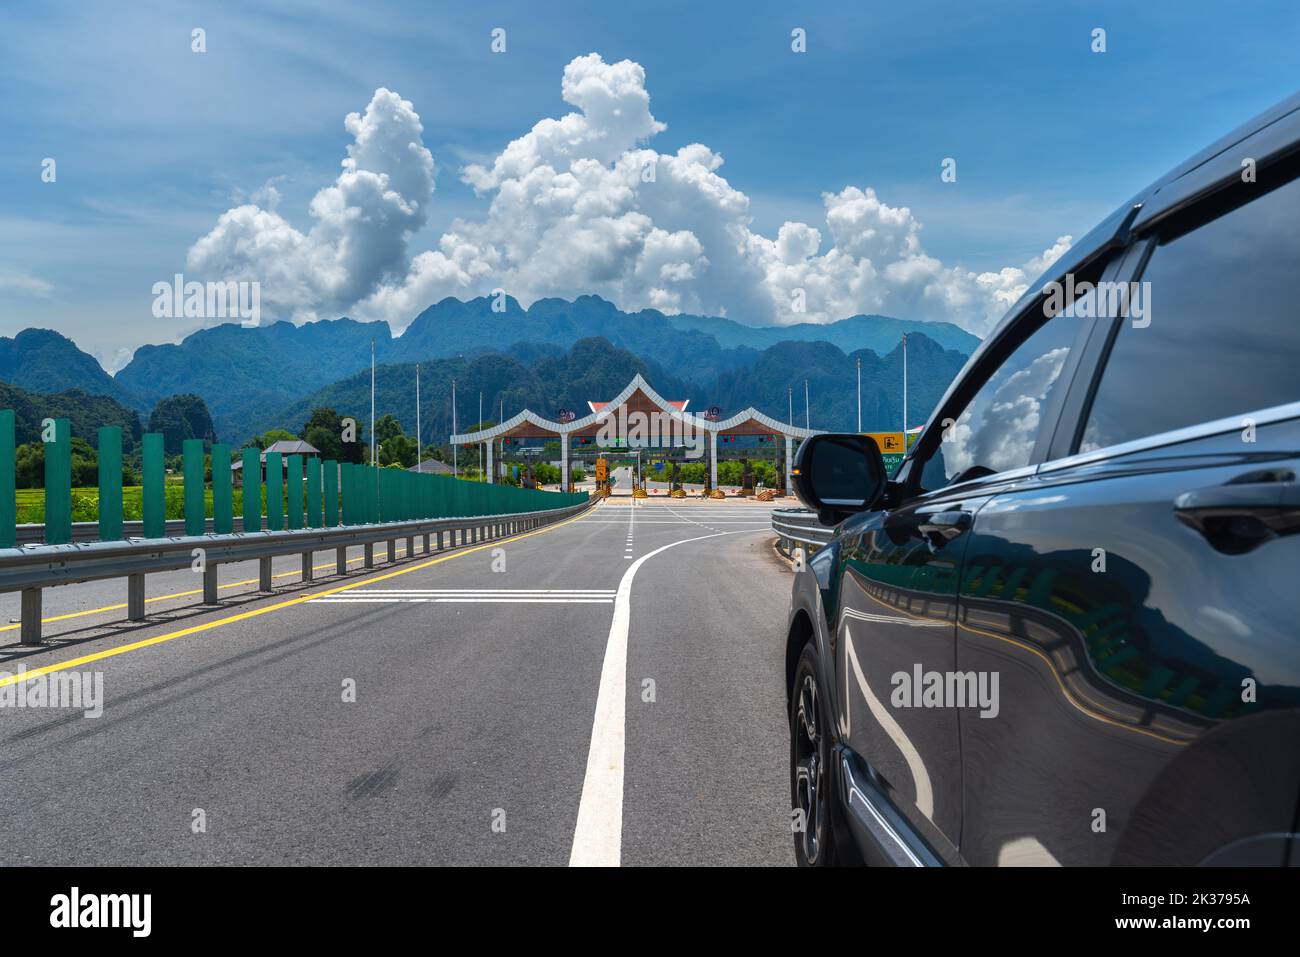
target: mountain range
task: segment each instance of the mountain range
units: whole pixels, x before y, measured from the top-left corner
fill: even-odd
[[[689,382],[598,337],[579,340],[568,350],[526,347],[512,354],[494,353],[421,362],[421,435],[424,443],[444,441],[452,432],[451,385],[454,378],[457,386],[457,429],[467,431],[481,421],[495,423],[527,407],[541,415],[554,416],[563,408],[587,415],[587,400],[606,400],[615,396],[639,372],[665,397],[686,398],[698,393]],[[268,428],[281,424],[295,433],[307,420],[313,408],[328,407],[365,425],[368,421],[370,401],[370,373],[368,369],[312,393],[257,424]],[[380,413],[391,413],[401,424],[406,434],[414,435],[416,422],[414,363],[380,365],[376,371],[376,406]],[[480,420],[479,395],[484,399]]]
[[[297,326],[283,321],[251,328],[227,324],[196,331],[177,344],[143,345],[117,376],[109,376],[95,359],[56,332],[31,328],[0,342],[0,379],[32,392],[54,392],[70,388],[107,396],[146,415],[161,398],[194,392],[206,401],[219,439],[237,444],[271,427],[297,428],[313,404],[352,405],[355,389],[363,388],[368,416],[370,354],[375,352],[380,412],[393,411],[412,432],[414,363],[421,362],[429,410],[424,440],[448,433],[451,401],[438,392],[454,375],[461,390],[461,420],[477,416],[477,392],[485,392],[485,418],[496,419],[503,398],[507,417],[526,405],[540,411],[566,407],[584,413],[586,399],[608,399],[638,370],[663,394],[735,411],[751,404],[783,420],[788,414],[787,387],[799,392],[806,377],[813,395],[814,426],[852,429],[856,424],[854,357],[863,358],[864,426],[886,428],[901,420],[901,335],[908,332],[912,419],[918,423],[979,340],[952,324],[863,315],[829,323],[756,328],[722,317],[664,314],[652,309],[628,313],[595,295],[572,300],[541,299],[525,309],[513,298],[445,299],[424,311],[396,338],[387,323],[339,318]],[[409,381],[411,420],[401,410],[403,381]],[[436,403],[446,406],[448,422],[442,425]],[[582,363],[600,363],[598,375]]]
[[[94,447],[98,447],[98,428],[106,426],[119,426],[122,430],[123,451],[130,452],[139,440],[142,430],[140,419],[136,411],[105,395],[92,395],[78,388],[66,389],[47,394],[28,390],[0,381],[0,409],[12,409],[15,413],[15,440],[19,445],[40,440],[43,420],[47,418],[69,418],[72,436],[86,439]]]
[[[725,373],[707,390],[598,336],[580,340],[567,351],[525,348],[511,354],[495,353],[421,363],[421,434],[424,442],[439,442],[452,432],[451,381],[457,382],[458,431],[471,431],[480,420],[479,395],[483,397],[481,421],[494,424],[526,407],[541,415],[556,416],[561,409],[588,414],[587,400],[607,401],[616,395],[639,372],[665,400],[692,399],[692,412],[718,405],[724,418],[751,406],[783,422],[792,416],[796,426],[804,423],[804,377],[809,383],[810,418],[814,427],[850,431],[856,430],[856,359],[862,360],[863,428],[869,431],[894,431],[902,426],[902,345],[882,357],[867,349],[848,354],[826,342],[781,342],[758,353],[754,365]],[[909,336],[909,414],[914,425],[923,421],[968,357],[941,347],[920,333]],[[265,420],[253,420],[260,429],[281,426],[297,433],[315,408],[328,407],[363,424],[369,421],[370,374],[368,369],[309,394]],[[376,408],[397,418],[406,434],[415,434],[415,364],[401,363],[380,365],[376,371]]]
[[[78,349],[72,341],[55,331],[28,327],[12,338],[0,337],[0,381],[30,392],[48,394],[76,388],[88,394],[107,396],[134,408],[141,407],[141,400],[106,372],[94,357]]]

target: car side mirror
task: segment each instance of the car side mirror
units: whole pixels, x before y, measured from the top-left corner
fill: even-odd
[[[808,508],[818,513],[820,522],[829,525],[837,524],[847,515],[872,509],[880,499],[888,484],[888,477],[881,453],[874,440],[865,435],[828,433],[811,436],[803,441],[795,457],[792,471],[797,497]]]

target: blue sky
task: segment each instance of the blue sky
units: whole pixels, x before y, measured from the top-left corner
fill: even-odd
[[[1035,265],[1061,236],[1079,237],[1116,205],[1192,152],[1295,90],[1294,54],[1300,17],[1294,4],[1116,3],[699,4],[656,3],[49,3],[6,6],[0,17],[0,330],[6,336],[32,325],[58,329],[115,369],[142,343],[178,340],[201,322],[153,317],[151,285],[181,271],[200,279],[268,276],[276,264],[243,256],[235,239],[263,236],[264,224],[218,229],[224,212],[251,201],[275,210],[271,230],[310,232],[312,196],[335,181],[350,141],[344,115],[364,113],[381,86],[412,106],[436,170],[432,200],[424,195],[394,258],[361,266],[343,286],[297,272],[266,292],[271,317],[352,314],[408,322],[422,296],[481,293],[498,282],[523,298],[599,291],[628,308],[656,305],[727,314],[754,323],[795,321],[783,311],[794,283],[809,289],[813,322],[867,310],[955,320],[978,332],[1021,276],[999,285],[975,277]],[[534,223],[536,237],[511,219],[504,196],[530,172],[500,176],[478,193],[460,178],[468,163],[486,166],[541,119],[576,112],[560,95],[566,65],[593,52],[609,67],[628,59],[641,68],[649,113],[667,129],[639,142],[666,156],[697,142],[726,160],[716,171],[730,191],[716,209],[688,209],[694,200],[635,195],[597,224]],[[460,251],[418,278],[405,274],[410,259],[441,244]],[[492,259],[511,236],[564,250],[557,260],[522,248]],[[740,256],[725,248],[743,219],[757,250]],[[837,231],[829,226],[823,193],[840,197],[847,217]],[[622,258],[587,263],[584,242],[601,252],[617,235]],[[507,29],[507,52],[491,53],[490,30]],[[944,157],[957,159],[957,182],[939,181]],[[790,51],[794,27],[807,29],[807,53]],[[207,53],[190,52],[193,27],[206,30]],[[190,249],[208,234],[219,248],[195,259]],[[1106,53],[1089,50],[1094,27],[1106,29]],[[45,156],[57,161],[57,182],[40,181]],[[877,243],[881,222],[896,232]]]

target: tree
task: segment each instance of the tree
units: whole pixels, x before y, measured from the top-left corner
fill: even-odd
[[[93,487],[98,485],[98,466],[97,453],[86,440],[78,437],[73,437],[71,443],[71,473],[72,487]]]
[[[164,452],[168,455],[181,454],[186,439],[202,439],[206,450],[217,440],[208,410],[202,398],[194,394],[181,394],[160,400],[155,406],[150,416],[149,431],[164,434]]]
[[[678,481],[684,484],[704,484],[707,477],[707,465],[702,462],[684,462],[679,465]]]
[[[375,423],[375,436],[379,444],[377,460],[381,466],[396,465],[406,468],[416,465],[418,450],[416,440],[404,434],[399,422],[390,414],[386,414]]]
[[[40,441],[23,444],[17,447],[15,470],[16,488],[44,488],[44,444]]]
[[[381,465],[395,464],[405,468],[410,468],[416,464],[416,444],[414,439],[399,433],[382,442],[379,448],[378,460]]]
[[[392,414],[386,414],[375,423],[375,438],[381,445],[390,439],[405,435],[400,424]]]
[[[39,441],[24,444],[16,447],[15,466],[15,483],[17,488],[43,488],[45,480],[45,444]],[[93,487],[98,485],[98,460],[96,451],[84,438],[73,437],[71,443],[71,487]]]
[[[357,422],[355,426],[355,440],[350,442],[342,441],[345,431],[343,417],[332,408],[326,407],[313,408],[300,434],[302,439],[318,449],[322,458],[344,462],[359,463],[364,460],[363,426]]]

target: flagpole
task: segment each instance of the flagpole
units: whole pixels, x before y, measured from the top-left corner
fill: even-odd
[[[452,428],[452,434],[454,437],[457,433],[456,400],[456,382],[454,378],[452,381],[452,415],[453,419]],[[453,476],[458,477],[457,454],[457,445],[453,439],[452,443],[453,457]]]
[[[375,343],[372,339],[371,348],[371,370],[372,374],[371,389],[371,404],[370,427],[372,454],[372,467],[377,466],[377,443],[375,433]]]
[[[420,366],[418,362],[416,365],[416,413],[417,417],[416,440],[417,447],[416,466],[417,473],[421,471],[421,457],[420,418]]]
[[[903,354],[903,429],[904,435],[903,439],[904,453],[907,449],[907,440],[906,436],[907,432],[908,410],[907,393],[908,389],[907,334],[903,334],[902,338]]]
[[[860,355],[856,361],[857,377],[857,432],[862,433],[862,411],[861,360]]]

